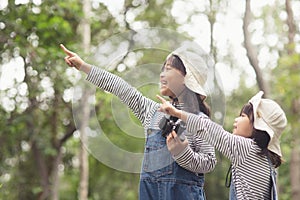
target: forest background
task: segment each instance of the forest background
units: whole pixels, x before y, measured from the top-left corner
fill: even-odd
[[[244,103],[259,90],[265,91],[265,96],[275,99],[287,113],[288,125],[281,138],[283,155],[285,161],[278,171],[278,189],[281,200],[300,200],[300,33],[300,2],[296,0],[244,0],[208,0],[204,1],[188,0],[127,0],[123,1],[71,0],[58,1],[54,0],[1,0],[0,7],[0,140],[0,199],[78,199],[82,200],[111,199],[137,199],[140,163],[123,155],[142,155],[144,142],[140,125],[131,113],[127,110],[111,95],[84,84],[85,75],[65,65],[64,56],[58,45],[62,43],[95,65],[102,67],[105,62],[110,70],[139,87],[142,92],[154,100],[158,89],[158,67],[154,68],[151,63],[162,63],[168,52],[178,41],[188,40],[197,43],[208,53],[215,64],[212,72],[214,79],[208,88],[212,89],[208,101],[212,108],[214,120],[225,126],[225,130],[232,131],[232,122]],[[206,194],[208,199],[226,199],[229,191],[224,185],[229,161],[217,152],[218,164],[214,171],[206,175]],[[124,150],[125,154],[111,150],[108,144],[112,144],[119,150]],[[105,135],[108,140],[104,142],[100,135]],[[140,83],[141,80],[148,80],[147,84]]]

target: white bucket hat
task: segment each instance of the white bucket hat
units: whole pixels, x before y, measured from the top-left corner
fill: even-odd
[[[263,99],[262,97],[264,93],[263,91],[260,91],[248,101],[251,103],[253,107],[254,119],[254,128],[260,130],[266,131],[269,135],[270,137],[270,141],[268,147],[269,150],[275,153],[280,156],[282,156],[280,145],[280,140],[279,140],[282,133],[287,124],[287,119],[285,114],[281,107],[274,101],[269,99]]]
[[[167,58],[168,58],[172,55],[175,55],[179,57],[182,61],[186,69],[186,74],[184,78],[184,82],[187,88],[196,93],[201,95],[204,98],[208,97],[203,87],[205,84],[207,79],[208,69],[207,65],[205,61],[201,56],[205,55],[203,50],[199,47],[199,49],[197,49],[189,44],[186,45],[181,47],[177,49],[170,54],[169,54]]]

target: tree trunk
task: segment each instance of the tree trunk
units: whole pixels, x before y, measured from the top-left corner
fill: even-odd
[[[286,0],[285,6],[286,4],[287,20],[287,24],[289,28],[288,35],[288,54],[291,55],[295,53],[294,44],[295,41],[294,41],[296,33],[296,26],[294,21],[293,12],[291,5],[291,4],[290,0]]]
[[[51,181],[53,186],[52,189],[52,200],[59,200],[59,187],[60,183],[59,174],[59,163],[60,165],[62,161],[62,157],[61,146],[58,150],[58,152],[55,158],[54,157],[53,166],[52,177],[52,181]]]
[[[87,136],[86,129],[88,126],[90,111],[88,102],[89,95],[88,91],[85,91],[81,100],[82,102],[82,114],[80,130],[81,143],[80,144],[80,153],[79,157],[80,163],[80,171],[79,200],[87,200],[88,198],[88,190],[89,172],[88,157],[88,153],[85,147],[86,144],[87,146]]]
[[[88,124],[90,116],[90,110],[88,100],[91,92],[89,88],[88,88],[84,90],[83,96],[81,100],[82,110],[83,111],[81,120],[81,124],[79,128],[81,137],[80,154],[80,159],[79,157],[80,163],[80,174],[79,195],[79,199],[82,200],[87,200],[88,198],[88,192],[89,172],[88,157],[88,153],[85,147],[86,144],[87,146],[87,138],[86,127],[88,127]],[[91,33],[90,23],[90,19],[91,5],[90,0],[83,0],[83,11],[84,15],[82,23],[82,36],[83,50],[85,54],[88,54],[90,49]]]
[[[291,154],[290,169],[291,188],[291,194],[292,200],[299,200],[300,198],[300,186],[299,188],[300,180],[300,159],[299,155],[300,149],[299,145],[300,143],[299,138],[295,138]]]
[[[251,11],[250,0],[246,0],[245,14],[243,20],[243,26],[244,40],[244,44],[247,54],[249,61],[255,72],[256,76],[257,83],[260,90],[264,91],[264,96],[268,96],[269,92],[269,87],[265,80],[264,80],[261,69],[260,69],[256,51],[254,46],[252,45],[251,40],[251,33],[248,31],[248,27],[250,23],[251,19]]]
[[[49,182],[49,178],[47,166],[46,166],[44,158],[40,150],[37,146],[36,141],[33,141],[31,147],[33,154],[34,158],[35,158],[37,166],[37,170],[40,176],[40,181],[41,183],[42,191],[38,198],[40,200],[48,199],[51,194],[50,186]]]
[[[292,137],[293,139],[291,155],[290,168],[291,190],[291,194],[292,200],[296,200],[300,199],[300,170],[299,172],[300,166],[300,147],[299,128],[297,128],[299,123],[296,122],[295,125],[292,125]],[[295,49],[295,44],[296,26],[294,21],[293,12],[290,0],[286,0],[285,5],[286,5],[287,19],[287,24],[289,28],[288,35],[288,45],[287,47],[288,55],[292,56],[296,54]],[[291,107],[292,113],[294,118],[298,119],[300,114],[300,100],[298,99],[293,99],[292,108]],[[292,72],[296,69],[297,72],[297,66],[291,66],[291,67]]]

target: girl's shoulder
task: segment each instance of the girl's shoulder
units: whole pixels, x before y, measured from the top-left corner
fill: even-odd
[[[209,118],[206,114],[201,111],[196,115],[206,118]]]
[[[145,128],[148,129],[148,128],[153,129],[159,129],[159,124],[161,120],[165,115],[163,112],[158,111],[159,105],[159,104],[155,105],[149,110],[149,111],[145,121]]]

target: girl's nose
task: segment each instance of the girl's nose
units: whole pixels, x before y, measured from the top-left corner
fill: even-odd
[[[234,123],[236,123],[238,121],[239,117],[237,117],[234,119]]]
[[[160,74],[160,78],[161,78],[165,77],[165,72],[163,70]]]

